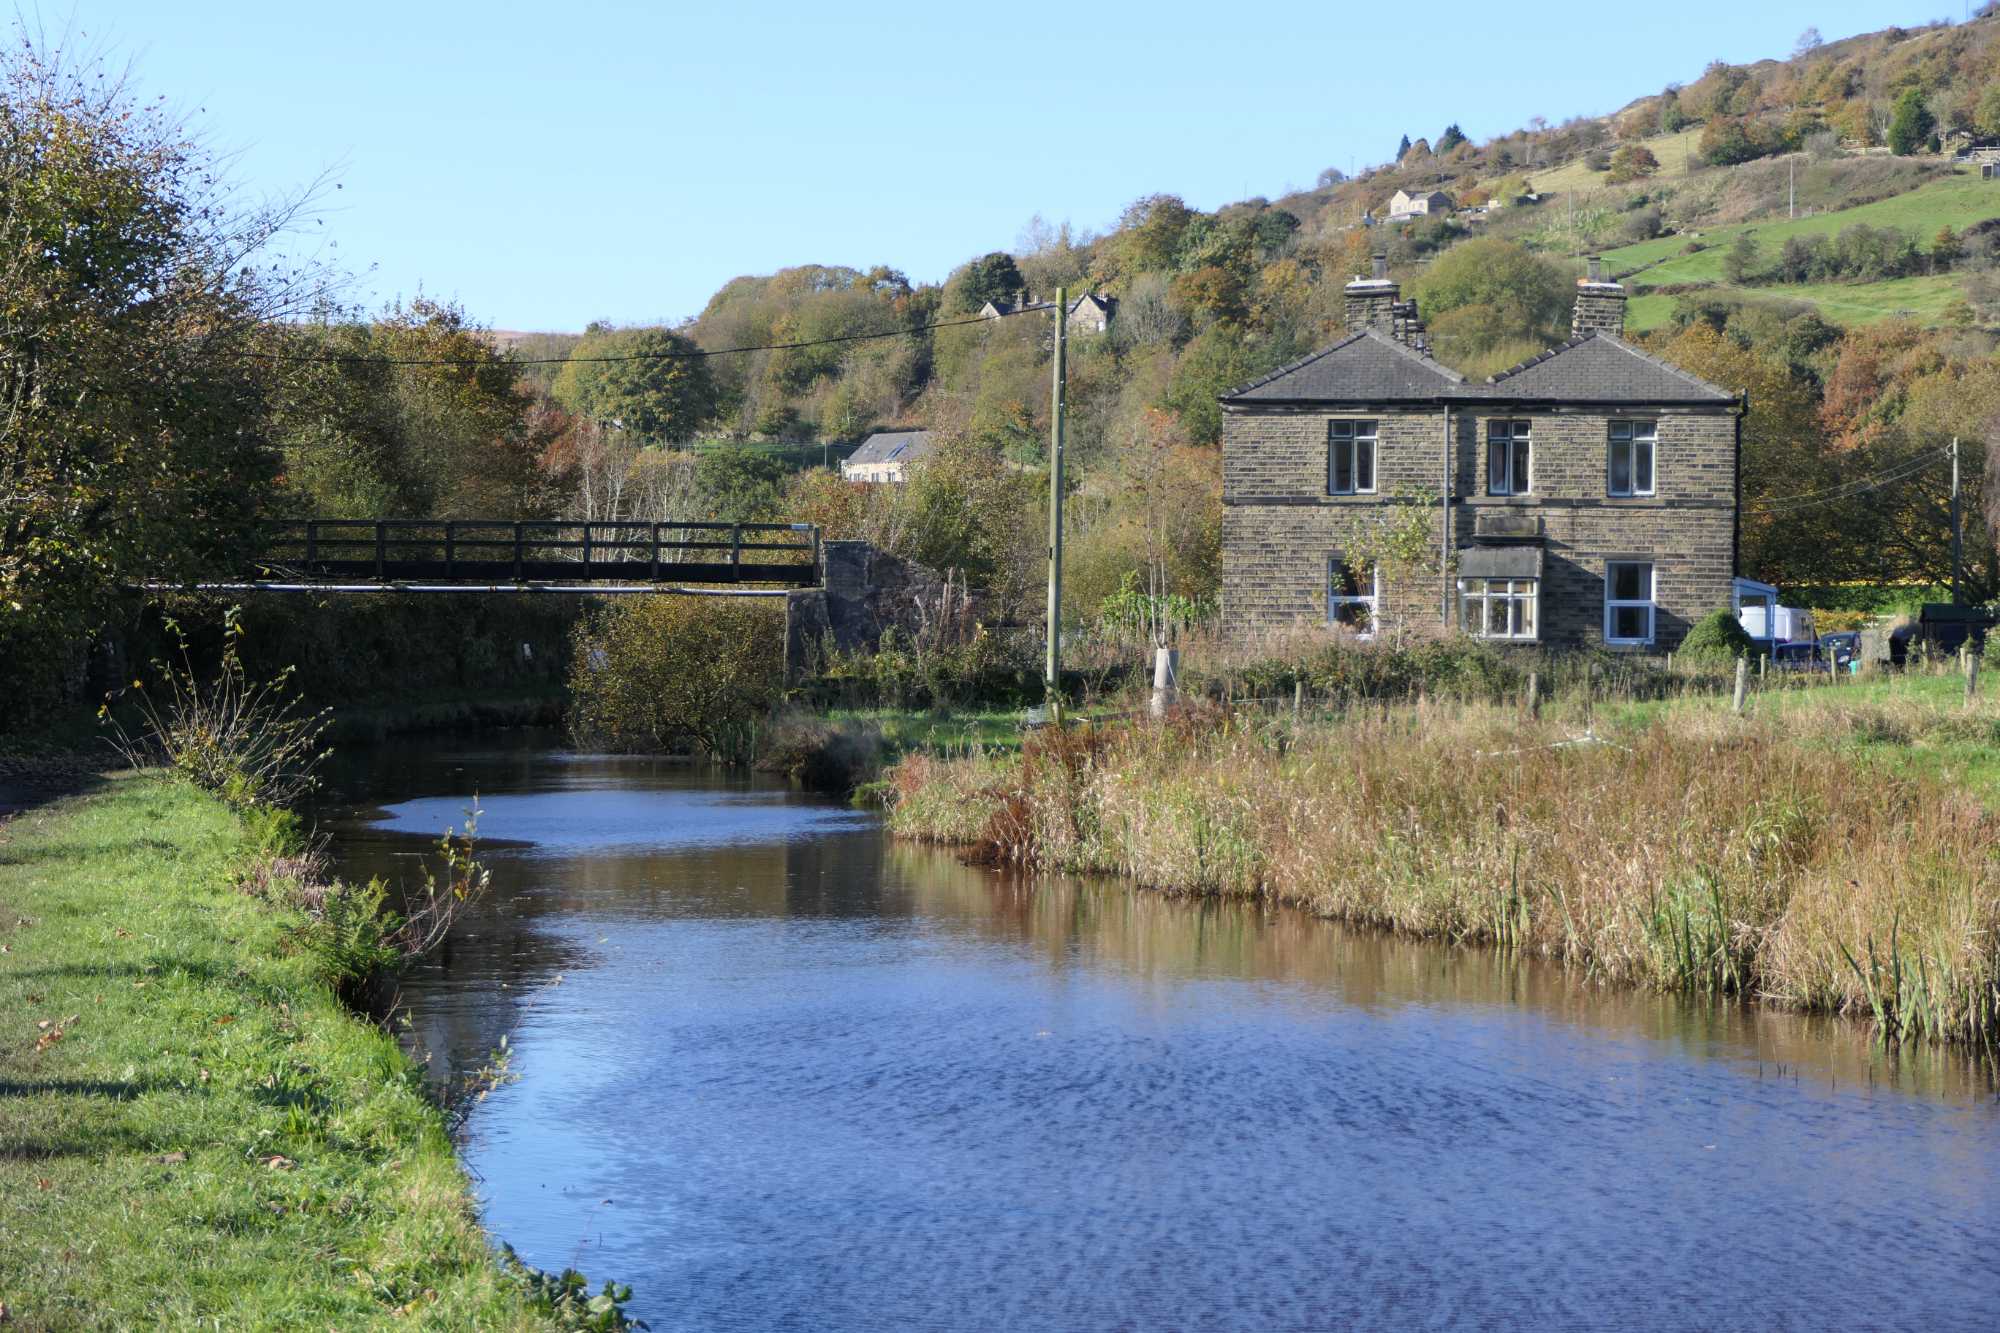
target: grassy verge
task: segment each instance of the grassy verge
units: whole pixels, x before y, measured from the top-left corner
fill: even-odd
[[[1076,730],[1032,739],[1019,756],[908,757],[895,769],[891,828],[906,837],[970,846],[983,856],[1075,871],[1116,873],[1168,891],[1276,898],[1324,915],[1422,936],[1515,947],[1578,965],[1594,978],[1699,993],[1750,995],[1796,1008],[1870,1017],[1895,1037],[1986,1041],[2000,1035],[2000,819],[1972,792],[1922,768],[1856,760],[1842,744],[1869,744],[1890,752],[1918,713],[1824,690],[1737,719],[1711,701],[1656,705],[1622,720],[1610,707],[1595,712],[1596,739],[1580,742],[1574,720],[1527,721],[1511,708],[1447,703],[1365,708],[1300,725],[1200,708],[1169,724]],[[1967,726],[1995,734],[1996,712],[1989,702]]]
[[[496,1267],[439,1113],[394,1039],[346,1011],[306,959],[286,949],[293,917],[237,887],[259,851],[239,820],[211,797],[158,777],[114,779],[99,792],[29,812],[0,827],[0,1226],[0,1302],[19,1327],[352,1327],[395,1319],[412,1327],[542,1327],[519,1288]]]

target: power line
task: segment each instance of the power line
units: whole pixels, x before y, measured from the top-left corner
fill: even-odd
[[[790,350],[907,336],[932,330],[981,324],[1017,315],[1042,313],[1051,307],[1035,305],[986,316],[936,322],[888,331],[843,335],[810,340],[687,351],[642,352],[613,355],[575,357],[505,358],[510,365],[600,364],[648,361],[690,360],[763,351]],[[294,354],[246,351],[234,354],[244,359],[291,363],[402,366],[482,366],[494,364],[491,360],[467,358],[400,358],[359,355]]]
[[[1745,507],[1745,513],[1773,513],[1813,507],[1848,500],[1918,476],[1944,458],[1948,451],[1940,448],[1893,465],[1879,473],[1856,479],[1836,486],[1779,497]]]

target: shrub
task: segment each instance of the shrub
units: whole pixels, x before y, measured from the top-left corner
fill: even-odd
[[[634,597],[589,619],[579,626],[573,659],[571,729],[580,739],[621,749],[655,750],[692,748],[726,762],[745,763],[755,754],[755,732],[780,700],[784,686],[784,628],[781,608],[764,599],[664,595]]]
[[[1729,608],[1719,608],[1707,615],[1692,628],[1682,642],[1679,652],[1680,658],[1692,662],[1724,662],[1751,655],[1756,651],[1756,645]]]
[[[178,641],[178,661],[157,661],[158,690],[150,690],[142,679],[131,688],[141,720],[141,735],[133,737],[111,711],[115,699],[107,699],[98,716],[112,729],[114,745],[135,769],[160,762],[239,810],[262,806],[289,807],[316,787],[315,770],[329,752],[318,745],[331,721],[329,712],[306,713],[298,696],[290,692],[292,669],[288,666],[269,679],[253,679],[244,666],[239,648],[243,633],[239,606],[224,614],[220,662],[212,679],[197,675],[186,637],[171,618],[165,624]]]

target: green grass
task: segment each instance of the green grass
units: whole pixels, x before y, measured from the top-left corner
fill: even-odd
[[[1704,128],[1698,126],[1681,132],[1644,139],[1643,144],[1654,153],[1661,166],[1649,180],[1669,180],[1681,178],[1704,166],[1695,150]],[[1545,171],[1529,169],[1523,173],[1541,194],[1604,189],[1608,183],[1606,172],[1592,171],[1580,156],[1558,168]]]
[[[1929,779],[1973,793],[1989,808],[2000,812],[2000,714],[1994,706],[2000,695],[2000,670],[1982,671],[1978,698],[1970,709],[1965,706],[1963,677],[1951,666],[1828,682],[1826,677],[1804,678],[1780,674],[1754,680],[1746,711],[1755,716],[1782,719],[1794,735],[1807,742],[1831,748],[1855,762],[1856,782],[1867,782],[1871,771],[1891,776]],[[1599,714],[1618,728],[1636,729],[1657,720],[1727,709],[1727,697],[1702,694],[1673,700],[1616,703],[1604,706]]]
[[[1737,235],[1753,231],[1766,259],[1790,236],[1831,235],[1854,223],[1899,229],[1915,236],[1923,249],[1945,224],[1958,229],[2000,215],[2000,186],[1963,174],[1876,202],[1804,218],[1718,226],[1701,232],[1703,250],[1681,255],[1690,238],[1671,236],[1605,251],[1604,260],[1611,271],[1631,273],[1624,281],[1633,293],[1627,312],[1627,326],[1640,331],[1667,323],[1674,308],[1674,297],[1649,291],[1667,285],[1704,283],[1722,292],[1812,303],[1831,321],[1852,326],[1905,315],[1934,324],[1962,294],[1959,280],[1951,275],[1918,276],[1873,283],[1781,284],[1743,288],[1724,284],[1724,258]]]
[[[21,1328],[232,1327],[540,1327],[517,1288],[501,1275],[475,1216],[467,1180],[417,1070],[390,1036],[348,1012],[285,941],[291,917],[240,890],[234,881],[256,852],[238,819],[209,797],[154,775],[115,779],[98,792],[26,813],[0,828],[0,1215],[0,1302]]]
[[[1892,318],[1910,318],[1931,326],[1942,322],[1946,310],[1963,297],[1962,280],[1951,274],[1920,276],[1869,283],[1778,284],[1752,287],[1716,283],[1713,292],[1741,297],[1810,303],[1830,322],[1846,326],[1864,325]],[[1680,297],[1673,294],[1639,291],[1627,300],[1627,329],[1645,331],[1670,323]]]

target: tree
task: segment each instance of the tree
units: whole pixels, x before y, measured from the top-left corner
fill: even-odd
[[[272,326],[295,319],[319,296],[315,273],[253,262],[293,218],[296,201],[245,214],[237,206],[217,162],[156,103],[143,103],[96,62],[73,65],[24,45],[0,57],[0,400],[0,680],[9,681],[8,713],[19,716],[30,677],[42,678],[32,644],[86,642],[120,585],[136,579],[185,580],[205,572],[242,572],[278,468],[264,428]]]
[[[1335,167],[1327,167],[1320,172],[1316,180],[1316,188],[1323,190],[1331,188],[1347,180],[1346,173]]]
[[[1896,155],[1910,155],[1922,149],[1928,142],[1936,126],[1936,121],[1925,102],[1922,90],[1911,86],[1898,96],[1894,104],[1888,134],[1889,147]]]
[[[1654,174],[1660,165],[1654,153],[1643,144],[1624,144],[1611,155],[1609,162],[1609,180],[1613,183],[1624,183]]]
[[[568,425],[559,409],[539,410],[518,364],[457,308],[420,298],[391,307],[371,322],[328,322],[291,329],[285,341],[299,358],[275,394],[269,428],[284,460],[283,498],[296,508],[328,517],[407,517],[532,516],[546,505],[539,459]]]
[[[1404,133],[1401,137],[1394,159],[1399,162],[1408,154],[1411,148],[1411,141],[1408,135]]]
[[[1777,151],[1782,145],[1776,133],[1758,121],[1738,116],[1718,116],[1709,121],[1700,138],[1698,149],[1703,159],[1712,165],[1730,165],[1756,159]]]
[[[1961,259],[1964,253],[1963,241],[1957,232],[1947,224],[1941,228],[1933,239],[1930,258],[1933,272],[1948,270]]]
[[[559,402],[578,415],[617,427],[651,443],[686,441],[715,414],[719,401],[715,382],[701,349],[690,339],[665,328],[616,329],[593,327],[557,375],[554,392]]]
[[[1988,85],[1981,93],[1974,114],[1974,126],[1981,136],[1989,139],[2000,137],[2000,81]]]
[[[1560,267],[1505,239],[1482,237],[1452,247],[1431,264],[1416,288],[1419,306],[1429,322],[1440,358],[1462,368],[1476,364],[1491,369],[1484,361],[1503,351],[1509,362],[1565,336],[1574,287]]]
[[[1025,283],[1012,256],[1004,252],[991,252],[968,263],[953,273],[946,283],[945,309],[953,314],[978,312],[987,302],[1008,303],[1015,301],[1024,288]]]
[[[1434,151],[1439,156],[1445,155],[1458,146],[1467,142],[1466,137],[1457,123],[1448,125],[1437,141]]]
[[[1809,26],[1798,37],[1792,53],[1792,60],[1799,60],[1814,54],[1823,44],[1823,40],[1817,26]]]
[[[1760,249],[1753,233],[1746,230],[1738,235],[1725,255],[1722,266],[1726,280],[1734,284],[1741,284],[1753,280],[1759,272]]]

